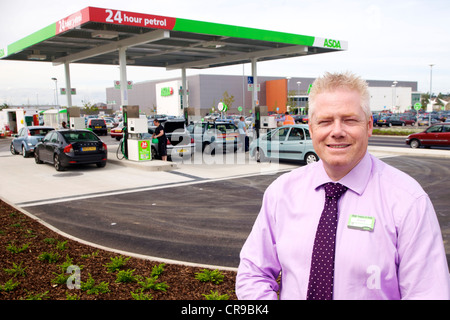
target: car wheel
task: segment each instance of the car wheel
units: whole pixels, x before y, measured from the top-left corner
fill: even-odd
[[[263,162],[267,161],[267,158],[264,152],[264,151],[259,148],[256,148],[255,153],[255,158],[257,162]]]
[[[35,162],[36,164],[40,164],[44,163],[40,160],[39,156],[39,154],[36,149],[34,155]]]
[[[54,156],[54,166],[57,171],[63,171],[64,169],[64,168],[61,164],[59,157],[58,153],[57,155],[56,153]]]
[[[17,153],[14,147],[13,143],[11,143],[10,148],[10,152],[14,155],[18,154]]]
[[[319,160],[317,155],[313,153],[307,153],[305,156],[305,160],[306,164],[310,164],[318,161]]]
[[[96,163],[97,167],[102,168],[106,166],[106,161],[102,162]]]
[[[25,146],[22,146],[22,156],[25,158],[29,157],[28,156],[28,154],[26,150]]]
[[[209,143],[205,145],[204,148],[203,152],[210,155],[214,155],[215,153],[215,148]]]
[[[418,140],[414,139],[415,140],[411,140],[410,143],[410,147],[416,149],[414,148],[419,148],[420,146],[420,142]]]

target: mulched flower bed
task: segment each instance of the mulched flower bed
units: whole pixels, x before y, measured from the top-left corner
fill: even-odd
[[[0,300],[25,300],[29,299],[58,300],[74,299],[85,300],[134,300],[131,292],[144,294],[142,296],[156,300],[206,300],[205,295],[209,295],[213,292],[222,297],[228,295],[229,300],[236,300],[235,289],[235,281],[236,273],[232,271],[219,271],[224,280],[218,284],[211,282],[202,282],[196,278],[196,274],[203,272],[203,268],[172,264],[161,265],[163,270],[154,282],[168,285],[167,291],[150,289],[142,290],[142,285],[138,281],[126,282],[116,282],[120,270],[128,271],[138,279],[150,278],[154,267],[161,263],[132,257],[123,257],[117,254],[92,247],[65,238],[0,200]],[[91,277],[94,281],[96,286],[103,282],[109,292],[103,293],[88,293],[83,286],[79,289],[68,289],[67,281],[60,284],[54,283],[59,275],[73,276],[74,274],[63,272],[61,267],[68,259],[72,259],[70,264],[80,267],[80,279],[82,284],[88,283]],[[112,262],[111,258],[122,259],[127,262],[119,271],[109,272],[107,266]],[[58,261],[52,262],[52,258]],[[75,284],[75,280],[69,282]]]

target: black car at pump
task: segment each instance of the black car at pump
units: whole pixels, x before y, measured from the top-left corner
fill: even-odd
[[[53,164],[57,171],[61,171],[72,165],[85,164],[95,164],[99,167],[105,167],[107,160],[107,145],[94,133],[88,130],[55,130],[50,132],[44,137],[42,141],[37,144],[35,150],[35,161],[38,165],[44,162]]]

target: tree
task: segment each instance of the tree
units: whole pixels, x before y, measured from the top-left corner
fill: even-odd
[[[220,100],[228,107],[228,111],[229,109],[230,111],[232,104],[235,100],[233,95],[229,95],[227,91],[226,90],[223,94],[223,98]]]

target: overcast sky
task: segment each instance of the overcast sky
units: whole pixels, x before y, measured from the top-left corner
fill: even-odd
[[[220,23],[306,35],[345,40],[349,43],[349,51],[263,62],[258,64],[259,76],[300,77],[318,77],[326,71],[352,71],[369,80],[417,81],[419,92],[430,92],[430,64],[433,64],[432,92],[450,93],[450,6],[448,0],[379,0],[375,1],[355,0],[196,0],[156,0],[146,1],[88,0],[64,1],[42,0],[38,1],[22,0],[0,1],[0,47],[4,47],[81,9],[90,6]],[[55,83],[50,79],[55,76],[58,80],[58,87],[64,86],[64,66],[54,66],[50,63],[0,61],[0,104],[53,104]],[[113,87],[113,80],[120,79],[118,66],[108,66],[71,64],[71,83],[78,93],[73,98],[73,105],[80,105],[84,101],[93,103],[106,101],[106,87]],[[167,71],[161,68],[127,67],[128,79],[136,82],[181,76],[181,71]],[[205,70],[187,70],[187,76],[202,73],[243,75],[243,66],[235,66]],[[251,67],[247,63],[244,68],[245,75],[250,75]],[[63,97],[59,96],[59,102],[64,105]]]

